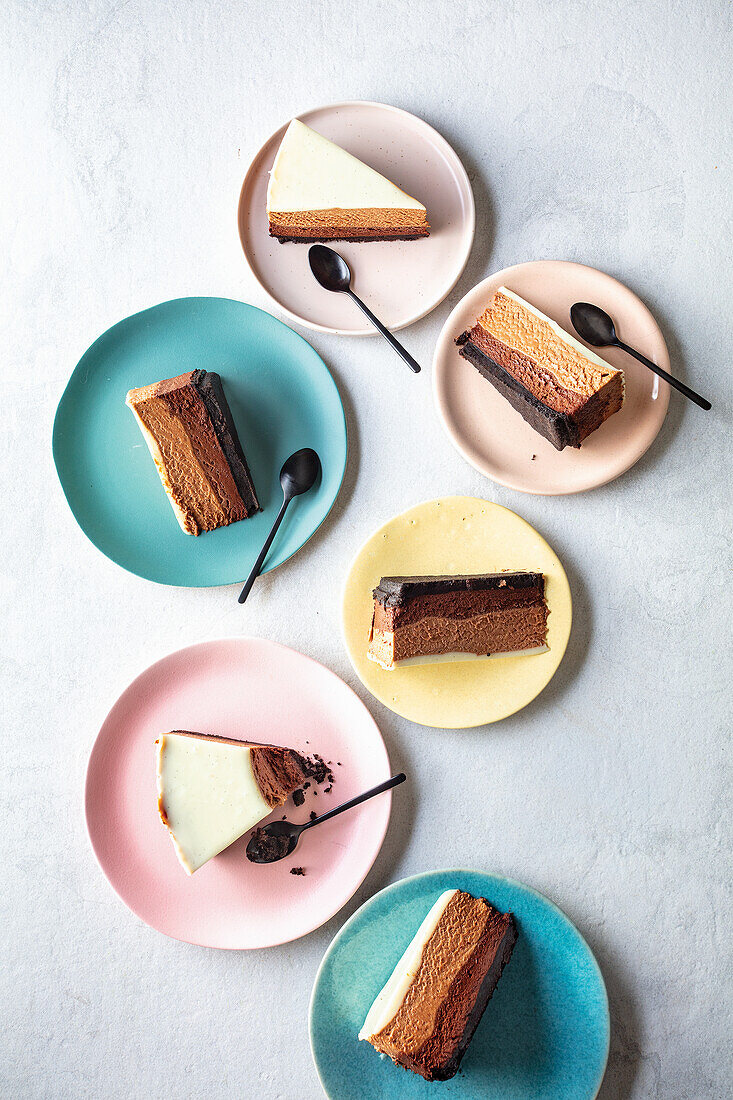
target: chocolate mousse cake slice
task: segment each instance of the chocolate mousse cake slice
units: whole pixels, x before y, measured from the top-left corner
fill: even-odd
[[[454,1076],[513,950],[518,935],[512,914],[499,912],[487,901],[459,890],[448,890],[439,897],[429,912],[368,1013],[359,1036],[396,1063],[430,1081],[444,1081]]]
[[[378,172],[295,118],[284,135],[271,170],[267,194],[267,211],[270,234],[282,243],[339,240],[369,241],[410,240],[428,236],[430,230],[425,206],[407,194]]]
[[[309,762],[295,750],[213,735],[183,731],[174,731],[161,735],[157,741],[157,782],[159,815],[168,829],[180,862],[188,874],[192,874],[205,863],[233,843],[287,799],[312,774]]]
[[[464,332],[457,340],[460,352],[509,402],[533,428],[559,450],[569,446],[576,447],[622,406],[624,395],[623,374],[567,333],[555,322],[505,287],[500,287],[484,312],[469,331]]]
[[[544,574],[530,572],[503,572],[479,575],[384,577],[373,592],[374,606],[367,656],[387,671],[398,666],[442,661],[536,654],[546,651],[547,614]]]
[[[195,535],[248,518],[260,509],[251,476],[219,375],[214,372],[199,369],[128,392],[126,402],[136,417],[178,521],[184,532]]]

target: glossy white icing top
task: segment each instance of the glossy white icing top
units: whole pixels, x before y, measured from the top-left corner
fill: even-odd
[[[382,175],[295,118],[285,133],[271,170],[267,194],[267,211],[287,213],[307,210],[380,208],[425,210],[424,206],[402,191]]]
[[[499,292],[524,307],[549,325],[557,337],[596,365],[601,367],[605,371],[616,371],[610,364],[604,360],[591,349],[581,343],[553,320],[531,304],[505,287],[500,285]]]
[[[418,970],[424,948],[435,931],[439,921],[448,904],[458,891],[448,890],[441,894],[424,919],[390,977],[370,1008],[358,1037],[361,1040],[368,1040],[379,1034],[391,1021],[397,1013]]]
[[[173,842],[180,861],[189,875],[231,844],[270,813],[271,808],[263,798],[253,773],[250,747],[166,732],[157,741],[157,784]]]

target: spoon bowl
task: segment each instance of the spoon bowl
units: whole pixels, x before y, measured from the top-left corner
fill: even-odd
[[[312,273],[321,286],[330,291],[337,292],[345,292],[349,290],[351,281],[351,272],[347,262],[341,255],[334,250],[323,245],[313,245],[309,250],[308,258]]]
[[[279,477],[280,483],[285,499],[289,500],[310,490],[314,485],[322,471],[320,459],[317,453],[311,448],[303,448],[290,456],[282,466]]]
[[[570,311],[571,320],[574,327],[583,340],[592,346],[597,347],[609,346],[617,343],[617,337],[613,320],[606,312],[599,307],[590,303],[580,302],[572,305]]]

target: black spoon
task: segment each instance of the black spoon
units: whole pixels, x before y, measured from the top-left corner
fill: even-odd
[[[419,373],[421,369],[419,365],[394,336],[375,316],[354,292],[351,288],[351,271],[346,261],[334,250],[323,245],[312,245],[309,250],[309,262],[313,274],[322,287],[330,291],[348,293],[375,327],[385,338],[415,373]]]
[[[243,604],[248,596],[289,504],[294,497],[301,495],[311,489],[321,473],[321,464],[318,454],[310,448],[304,448],[291,455],[282,466],[279,477],[284,499],[279,512],[261,551],[238,598],[238,603]]]
[[[375,787],[318,817],[299,825],[283,820],[271,823],[254,833],[247,846],[246,853],[249,860],[256,863],[272,863],[284,858],[294,851],[302,832],[328,820],[339,814],[360,804],[367,800],[404,782],[406,778],[405,773],[401,773]]]
[[[618,340],[612,318],[598,306],[588,303],[576,303],[571,306],[570,313],[572,324],[583,340],[595,347],[616,346],[639,361],[704,410],[711,410],[711,403],[631,347]]]

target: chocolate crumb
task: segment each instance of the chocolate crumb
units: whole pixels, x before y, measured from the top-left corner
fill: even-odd
[[[303,786],[303,790],[307,790],[311,785],[311,784],[310,780],[308,780],[303,783],[302,788]]]
[[[310,811],[310,820],[315,820],[318,816],[314,810]]]
[[[299,788],[294,791],[292,795],[293,801],[295,806],[298,807],[302,806],[305,800],[305,796],[302,789]]]
[[[305,876],[305,871],[303,867],[294,867],[290,869],[290,874],[298,876]]]
[[[332,789],[332,785],[330,783],[328,786],[324,788],[324,793],[330,793]]]
[[[531,456],[531,461],[535,461],[536,460],[536,456],[537,455],[533,454]]]

